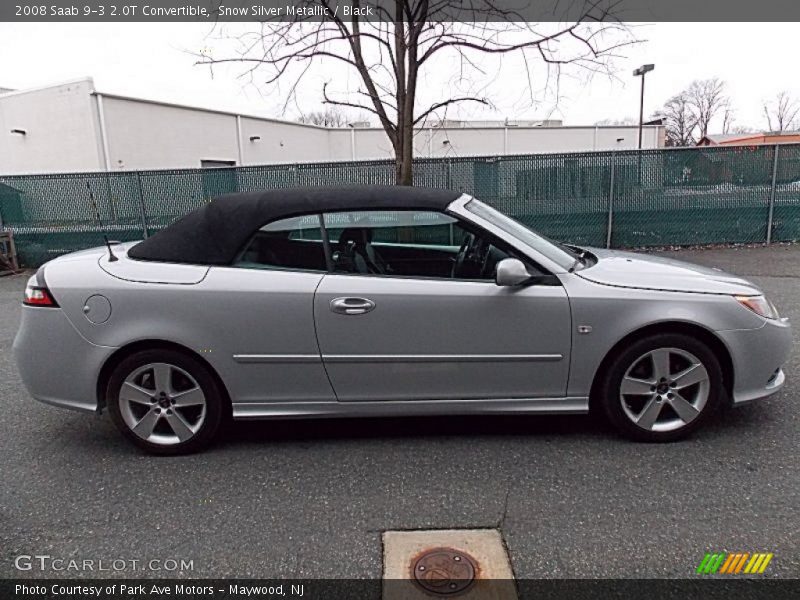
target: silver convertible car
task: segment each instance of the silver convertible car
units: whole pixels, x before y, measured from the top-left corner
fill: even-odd
[[[193,451],[209,444],[225,419],[259,419],[475,414],[581,413],[598,410],[624,435],[643,441],[671,441],[691,433],[725,405],[743,403],[775,393],[785,383],[782,368],[791,345],[790,327],[753,283],[718,270],[626,252],[574,247],[552,242],[473,197],[458,192],[406,187],[326,187],[289,189],[231,195],[215,199],[142,242],[112,245],[66,255],[46,263],[27,284],[20,329],[13,345],[22,378],[33,398],[55,405],[98,413],[106,408],[123,434],[140,447],[159,455]]]

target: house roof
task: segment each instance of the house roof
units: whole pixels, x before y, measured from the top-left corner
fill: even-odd
[[[752,133],[739,133],[737,134],[708,134],[703,138],[717,144],[739,139],[745,139],[753,137],[758,134]]]

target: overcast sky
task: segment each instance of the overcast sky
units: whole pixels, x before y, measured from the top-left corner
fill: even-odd
[[[800,99],[800,83],[794,63],[800,54],[800,37],[796,23],[757,24],[753,23],[687,24],[661,23],[635,26],[634,33],[643,42],[621,50],[625,57],[615,60],[616,78],[598,74],[588,80],[585,72],[569,72],[561,79],[558,97],[541,89],[546,81],[542,73],[538,74],[534,103],[529,102],[526,85],[513,62],[494,75],[485,94],[494,102],[495,110],[466,107],[448,112],[447,118],[559,118],[569,125],[591,124],[608,119],[638,118],[639,84],[630,71],[644,63],[655,63],[657,69],[647,76],[645,116],[660,107],[666,99],[696,79],[715,77],[725,80],[736,111],[736,125],[766,129],[761,105],[781,90],[788,90]],[[216,68],[213,79],[207,67],[194,66],[195,58],[189,54],[219,43],[208,39],[210,25],[187,23],[126,24],[110,23],[78,24],[1,24],[0,29],[0,87],[23,89],[88,76],[93,77],[98,91],[293,119],[299,112],[295,105],[282,115],[283,98],[277,93],[265,94],[246,79],[237,79],[241,68]],[[309,80],[301,95],[300,110],[310,111],[320,107],[320,85],[323,75]],[[446,80],[438,81],[438,71],[427,76],[425,90],[441,88]],[[349,74],[333,72],[337,77],[346,78]]]

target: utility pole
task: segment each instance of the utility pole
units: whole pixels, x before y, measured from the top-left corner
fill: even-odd
[[[642,150],[643,122],[644,91],[645,87],[645,74],[654,70],[655,66],[654,64],[645,64],[633,71],[633,76],[641,76],[640,110],[639,120],[638,143],[638,149]]]

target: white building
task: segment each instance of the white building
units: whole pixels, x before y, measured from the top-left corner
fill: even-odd
[[[0,176],[16,174],[240,166],[300,162],[342,161],[391,158],[391,143],[381,128],[361,127],[330,128],[256,116],[174,104],[97,92],[91,77],[42,88],[0,92]],[[549,121],[468,122],[446,121],[435,126],[418,130],[415,139],[415,155],[422,157],[507,155],[637,148],[638,126],[603,126],[563,127]],[[663,126],[644,126],[643,148],[664,147]]]

